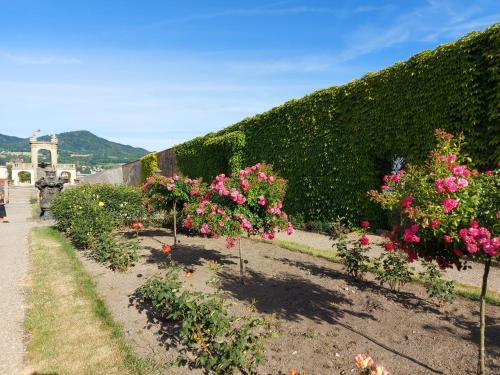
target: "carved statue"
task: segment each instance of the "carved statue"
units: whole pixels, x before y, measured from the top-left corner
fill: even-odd
[[[40,191],[40,206],[41,212],[40,217],[44,220],[52,219],[51,208],[53,202],[55,198],[59,193],[63,189],[64,183],[60,178],[56,180],[56,171],[51,168],[45,168],[45,177],[40,178],[35,184],[36,188]]]

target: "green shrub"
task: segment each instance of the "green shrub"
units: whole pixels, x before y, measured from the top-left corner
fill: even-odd
[[[147,212],[142,202],[142,195],[139,189],[122,185],[102,184],[83,184],[73,187],[64,189],[56,198],[52,207],[52,211],[56,220],[58,229],[68,234],[78,247],[94,248],[97,242],[104,236],[110,234],[113,230],[127,226],[134,221],[142,219]]]
[[[353,277],[358,279],[362,279],[364,275],[369,269],[369,263],[370,259],[368,255],[369,248],[361,245],[358,241],[353,241],[349,242],[345,234],[341,233],[338,238],[338,242],[333,245],[336,249],[337,255],[341,260],[348,274]]]
[[[420,272],[419,274],[423,282],[429,296],[429,297],[434,298],[440,303],[452,303],[455,296],[455,292],[454,283],[443,279],[442,274],[433,262],[423,262],[426,269],[425,272]]]
[[[284,205],[289,214],[303,213],[305,219],[328,221],[344,215],[350,227],[361,219],[368,219],[379,225],[389,220],[380,207],[369,201],[365,191],[378,187],[383,176],[391,171],[395,156],[402,156],[406,162],[421,163],[434,144],[434,129],[441,128],[456,134],[462,132],[468,141],[464,150],[481,166],[491,166],[500,158],[500,96],[498,92],[500,73],[499,65],[500,25],[496,24],[482,32],[474,32],[452,43],[443,45],[431,51],[424,51],[402,62],[344,85],[318,91],[298,100],[292,100],[267,112],[248,118],[217,133],[198,138],[174,147],[180,169],[185,175],[211,177],[216,173],[227,171],[227,161],[234,155],[209,146],[206,141],[238,132],[244,134],[245,144],[242,155],[245,165],[265,162],[273,165],[277,173],[289,181]]]
[[[153,309],[161,315],[165,320],[178,323],[178,329],[175,333],[181,343],[187,347],[195,357],[195,365],[204,368],[207,372],[217,374],[231,374],[238,370],[244,373],[255,374],[257,365],[263,362],[263,346],[261,337],[262,333],[256,332],[261,327],[266,327],[266,322],[262,319],[257,319],[250,316],[238,317],[232,317],[228,313],[226,304],[221,297],[216,294],[211,294],[182,290],[183,285],[179,278],[179,268],[172,264],[167,270],[165,277],[154,277],[148,280],[145,285],[135,291],[143,303],[152,304]],[[184,357],[179,359],[179,364],[185,364],[188,360]]]
[[[376,277],[382,285],[388,282],[390,289],[399,291],[401,287],[412,280],[412,270],[408,265],[408,261],[406,255],[400,251],[392,252],[384,251],[378,259]]]
[[[139,260],[138,250],[139,248],[139,243],[135,241],[125,241],[127,240],[113,238],[111,235],[107,235],[100,238],[98,242],[96,243],[92,253],[94,259],[101,263],[109,264],[110,268],[114,270],[125,271],[130,268],[133,264]]]
[[[141,182],[145,182],[148,177],[155,175],[157,170],[158,170],[158,165],[157,154],[153,152],[146,155],[140,158],[141,164]]]
[[[290,222],[291,220],[293,227],[299,229],[304,228],[305,223],[304,216],[304,215],[300,213],[296,213],[298,214],[290,215]]]

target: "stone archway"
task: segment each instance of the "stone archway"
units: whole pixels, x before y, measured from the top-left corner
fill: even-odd
[[[40,150],[46,150],[50,152],[50,166],[55,169],[58,163],[58,150],[57,152],[58,144],[58,140],[54,133],[49,141],[41,141],[37,140],[37,132],[33,132],[32,136],[30,137],[31,155],[31,163],[35,174],[34,178],[35,182],[40,176],[37,176],[38,164],[38,154]]]

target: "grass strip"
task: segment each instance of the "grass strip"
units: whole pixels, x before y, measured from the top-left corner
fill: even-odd
[[[61,233],[51,228],[34,228],[31,233],[32,247],[32,288],[30,296],[30,307],[26,317],[25,326],[29,333],[28,348],[28,364],[33,373],[82,374],[148,374],[152,369],[152,363],[136,355],[130,346],[126,343],[121,326],[114,321],[104,302],[97,294],[95,283],[83,268],[72,246]]]
[[[249,238],[254,241],[267,243],[268,244],[273,244],[285,249],[322,258],[335,263],[342,264],[342,260],[337,256],[334,249],[319,249],[291,241],[287,241],[278,239],[272,240],[274,241],[265,240],[255,237]],[[455,288],[455,294],[462,297],[470,300],[479,301],[481,290],[480,288],[455,281],[453,281]],[[500,306],[500,294],[489,289],[486,295],[486,302],[491,305]],[[423,284],[423,280],[418,274],[414,273],[413,281],[419,284]],[[375,272],[375,266],[372,262],[369,266],[371,272]]]

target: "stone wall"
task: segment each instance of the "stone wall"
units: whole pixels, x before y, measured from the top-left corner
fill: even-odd
[[[105,183],[124,184],[132,186],[141,186],[141,160],[135,160],[119,167],[107,170],[83,177],[82,182],[91,183]],[[173,149],[167,149],[157,153],[158,165],[162,175],[167,176],[171,176],[179,172],[176,163],[176,158]]]
[[[97,173],[90,175],[82,177],[81,182],[88,183],[106,183],[119,184],[123,184],[123,174],[122,167],[121,166],[111,169],[107,169]]]

